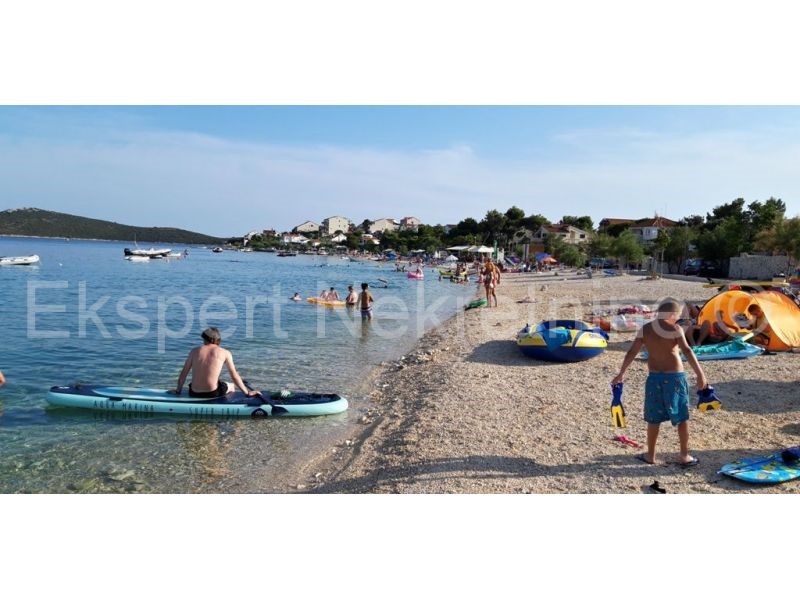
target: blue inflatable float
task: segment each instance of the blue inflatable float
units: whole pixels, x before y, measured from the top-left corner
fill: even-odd
[[[542,322],[534,328],[528,325],[520,331],[517,337],[517,345],[525,355],[539,360],[557,362],[576,362],[590,359],[604,352],[607,347],[608,335],[601,329],[586,322],[573,320],[556,320]]]

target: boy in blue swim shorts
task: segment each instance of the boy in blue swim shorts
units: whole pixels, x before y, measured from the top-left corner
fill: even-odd
[[[679,465],[686,467],[698,465],[698,460],[690,455],[688,447],[689,389],[681,358],[681,351],[695,373],[698,390],[707,387],[706,377],[685,337],[683,330],[677,323],[683,308],[678,301],[669,299],[662,302],[659,306],[655,320],[643,326],[625,357],[620,372],[612,381],[613,385],[622,382],[627,369],[643,347],[647,349],[649,374],[645,386],[644,418],[647,423],[647,452],[637,458],[649,464],[655,464],[655,448],[661,422],[668,421],[677,427],[680,446]]]

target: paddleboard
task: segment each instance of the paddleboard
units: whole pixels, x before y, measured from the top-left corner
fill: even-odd
[[[249,397],[238,391],[216,398],[206,399],[189,397],[187,393],[177,396],[162,389],[115,387],[93,385],[53,386],[46,396],[47,403],[56,406],[141,414],[169,414],[218,417],[247,417],[286,416],[316,416],[340,413],[348,409],[348,400],[336,394],[320,394],[304,392],[293,392],[287,397],[278,392],[262,392],[262,398]]]
[[[347,306],[346,305],[345,301],[327,301],[323,300],[318,297],[307,297],[307,302],[331,308],[343,307]]]
[[[776,484],[800,478],[800,463],[789,465],[784,462],[781,457],[781,451],[769,456],[744,458],[723,466],[718,472],[727,476],[751,483],[764,484]]]

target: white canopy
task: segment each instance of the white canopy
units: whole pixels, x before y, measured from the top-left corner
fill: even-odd
[[[479,253],[485,254],[494,252],[493,248],[492,248],[485,246],[480,246],[480,247],[472,251]]]
[[[445,249],[449,251],[454,251],[456,252],[468,250],[469,246],[456,246],[447,248]]]
[[[444,259],[446,263],[447,262],[457,262],[458,260],[457,256],[451,255]]]

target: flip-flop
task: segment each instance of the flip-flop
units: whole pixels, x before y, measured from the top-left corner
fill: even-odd
[[[666,489],[656,480],[648,487],[658,493],[664,494],[666,493]]]
[[[617,435],[611,440],[617,442],[636,448],[641,448],[641,444],[623,435]]]
[[[698,458],[693,458],[691,461],[687,462],[679,462],[678,465],[682,468],[688,468],[696,466],[700,463]]]
[[[641,454],[637,454],[635,458],[640,461],[648,465],[655,465],[655,462],[650,462],[652,461],[647,460],[647,457],[645,453],[639,453]]]

